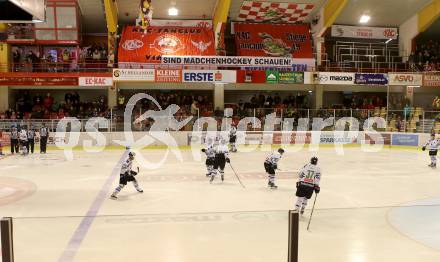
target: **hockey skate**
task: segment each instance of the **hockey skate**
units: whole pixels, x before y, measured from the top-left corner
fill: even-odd
[[[212,183],[214,181],[215,175],[212,174],[210,179],[210,183]]]
[[[304,215],[305,209],[305,207],[302,207],[300,211],[300,215]]]
[[[274,183],[270,182],[269,181],[268,185],[270,189],[277,189],[278,188]]]
[[[222,183],[224,180],[224,175],[222,173],[221,178]]]
[[[110,198],[115,200],[115,199],[119,198],[114,194],[112,194]]]
[[[140,188],[135,190],[137,190],[137,192],[142,193],[144,192],[143,189]]]

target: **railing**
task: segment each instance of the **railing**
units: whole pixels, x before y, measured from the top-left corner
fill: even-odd
[[[424,111],[417,109],[398,110],[374,109],[321,109],[317,110],[309,109],[298,109],[290,108],[286,109],[266,108],[253,108],[255,109],[234,110],[233,121],[236,125],[243,117],[253,117],[252,128],[250,126],[248,131],[259,131],[263,130],[267,116],[275,113],[276,117],[282,121],[274,126],[274,131],[284,130],[289,127],[284,125],[293,121],[293,131],[298,129],[299,119],[308,120],[308,129],[311,130],[314,118],[332,119],[334,122],[323,130],[327,131],[331,131],[336,129],[336,124],[339,119],[350,117],[356,118],[359,123],[360,130],[362,130],[366,120],[372,117],[381,117],[386,120],[387,126],[377,131],[407,132],[414,133],[429,133],[433,131],[440,133],[440,111]],[[51,131],[56,131],[60,119],[48,120],[42,120],[31,119],[27,120],[0,120],[0,130],[9,131],[12,126],[31,126],[36,129],[40,128],[44,122]],[[117,132],[124,131],[124,122],[123,113],[114,112],[107,120],[108,126],[98,129],[103,132]],[[131,119],[133,131],[149,131],[154,122],[148,123],[144,121],[135,124],[134,120],[146,111],[139,110],[139,112],[135,112]],[[75,130],[86,131],[86,124],[89,119],[81,119],[77,122],[79,126],[68,126],[66,131]],[[194,130],[194,125],[201,115],[198,111],[189,123],[180,130],[183,131],[190,131]],[[212,116],[217,122],[217,129],[221,129],[223,117],[218,117]],[[189,113],[178,118],[177,121],[181,121],[191,116]],[[257,128],[258,124],[257,121],[261,122],[261,127]],[[199,130],[201,126],[197,126],[195,129]],[[169,119],[173,119],[171,115]]]
[[[53,73],[66,72],[107,72],[112,70],[111,66],[109,67],[106,60],[86,60],[82,62],[75,61],[65,62],[48,62],[30,63],[24,62],[16,63],[12,63],[8,65],[4,64],[0,64],[0,71],[3,72],[49,72]]]

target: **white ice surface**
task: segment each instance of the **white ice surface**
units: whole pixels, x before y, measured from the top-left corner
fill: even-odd
[[[343,156],[337,155],[332,148],[323,148],[318,152],[310,152],[306,149],[299,152],[286,154],[278,166],[284,171],[277,175],[278,191],[268,190],[262,162],[268,152],[239,153],[231,155],[232,164],[246,185],[245,189],[241,188],[228,166],[226,170],[226,182],[209,184],[205,176],[204,163],[192,160],[190,151],[182,151],[185,160],[179,163],[171,154],[162,168],[155,170],[142,169],[137,178],[145,193],[139,195],[130,184],[121,193],[117,202],[107,198],[119,181],[115,179],[109,188],[104,187],[123,151],[107,151],[97,154],[75,151],[74,161],[65,161],[61,151],[52,151],[45,155],[34,155],[29,157],[11,156],[0,160],[0,215],[15,217],[14,224],[15,253],[17,262],[44,262],[59,261],[80,224],[100,193],[106,193],[102,205],[95,206],[99,210],[88,231],[81,233],[78,249],[71,250],[75,256],[73,261],[107,261],[200,262],[287,261],[287,211],[293,208],[297,171],[314,155],[318,156],[323,173],[321,188],[310,232],[305,231],[309,211],[300,223],[300,262],[367,262],[388,261],[411,262],[440,262],[439,238],[440,228],[429,218],[438,216],[439,205],[423,211],[411,227],[412,217],[418,211],[417,207],[407,212],[398,212],[401,205],[419,205],[416,201],[440,198],[440,171],[427,168],[428,154],[412,150],[385,149],[378,153],[364,153],[358,148],[347,148]],[[146,150],[141,153],[153,161],[161,158],[165,150]],[[407,232],[423,228],[423,236],[430,243],[424,243],[415,235]]]

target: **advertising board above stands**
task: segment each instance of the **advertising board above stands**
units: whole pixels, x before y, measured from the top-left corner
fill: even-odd
[[[240,23],[233,23],[233,33],[235,33],[235,39],[237,51],[237,55],[242,56],[259,56],[282,57],[286,57],[314,59],[309,25],[281,24],[262,24]]]
[[[398,28],[369,27],[352,26],[342,25],[333,25],[331,29],[331,36],[338,38],[346,38],[369,39],[381,39],[385,40],[392,39],[394,40],[398,38]]]
[[[123,30],[119,46],[118,55],[120,67],[128,68],[132,67],[135,68],[145,64],[160,64],[162,55],[176,55],[199,56],[211,56],[216,54],[214,46],[215,42],[213,30],[206,27],[192,27],[170,26],[161,27],[157,26],[150,26],[145,33],[141,27],[131,26],[127,26]]]
[[[125,27],[122,33],[118,51],[119,68],[128,69],[157,69],[161,68],[174,69],[226,69],[223,67],[251,70],[264,70],[282,67],[287,71],[297,71],[302,72],[316,70],[316,61],[314,57],[309,25],[277,24],[258,24],[234,23],[237,46],[237,56],[216,56],[215,37],[212,28],[208,26],[184,26],[187,24],[179,24],[175,26],[169,26],[174,23],[163,23],[168,26],[151,26],[144,30],[140,27],[132,26]]]

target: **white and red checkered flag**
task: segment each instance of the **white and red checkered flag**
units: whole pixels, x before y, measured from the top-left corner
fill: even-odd
[[[302,23],[309,15],[315,6],[314,4],[280,3],[282,2],[267,2],[247,1],[243,1],[239,14],[237,18],[238,21],[261,22],[293,23]]]

